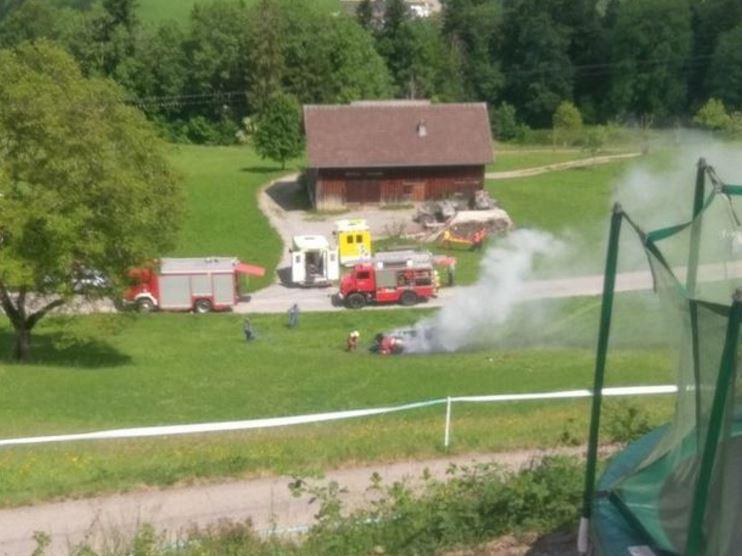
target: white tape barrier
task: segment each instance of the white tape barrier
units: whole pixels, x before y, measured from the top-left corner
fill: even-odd
[[[322,413],[283,417],[213,423],[132,428],[73,434],[21,438],[0,440],[0,447],[34,444],[91,440],[137,438],[203,433],[235,431],[289,426],[378,415],[420,408],[445,403],[445,399],[434,400],[389,407],[352,410],[328,413]]]
[[[544,393],[515,394],[480,396],[462,396],[449,398],[453,402],[495,402],[563,399],[587,398],[592,397],[592,390],[582,389],[584,390],[576,390]],[[624,387],[604,388],[602,392],[604,397],[619,396],[642,395],[649,395],[677,393],[677,386],[673,385],[660,385],[658,386],[640,386]]]
[[[0,447],[92,440],[140,438],[190,434],[249,430],[291,426],[380,415],[445,404],[447,405],[445,445],[448,446],[450,434],[451,402],[502,402],[536,400],[588,398],[592,396],[591,390],[573,390],[568,391],[545,393],[450,397],[394,406],[282,417],[212,423],[160,426],[110,430],[84,433],[42,436],[0,440]],[[602,391],[605,396],[648,395],[674,393],[678,389],[673,385],[656,386],[606,388]]]

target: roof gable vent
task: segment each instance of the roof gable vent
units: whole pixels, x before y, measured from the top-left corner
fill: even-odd
[[[417,125],[417,133],[418,137],[422,138],[427,136],[427,129],[426,124],[424,120],[420,120],[420,121]]]

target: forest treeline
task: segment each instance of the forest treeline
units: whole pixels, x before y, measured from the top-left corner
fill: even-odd
[[[496,134],[512,134],[513,123],[536,128],[550,127],[556,108],[565,100],[574,102],[586,123],[614,122],[664,126],[685,123],[712,97],[731,112],[742,110],[742,0],[445,0],[442,14],[428,19],[413,19],[402,0],[386,0],[381,18],[370,0],[361,1],[355,16],[316,9],[310,0],[205,0],[195,5],[188,21],[154,24],[139,20],[137,0],[0,0],[0,48],[13,47],[25,41],[45,39],[57,42],[76,58],[86,74],[110,76],[124,88],[128,102],[138,105],[174,140],[214,143],[234,141],[274,93],[293,95],[300,103],[332,103],[374,98],[427,98],[439,101],[486,101],[491,108]],[[497,122],[505,120],[510,129],[498,129]]]

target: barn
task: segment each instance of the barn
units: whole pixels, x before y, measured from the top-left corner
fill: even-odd
[[[362,205],[383,204],[397,204],[447,198],[458,192],[470,196],[484,186],[485,166],[494,159],[487,107],[484,103],[433,104],[427,101],[363,101],[344,105],[308,105],[304,107],[304,125],[307,137],[308,169],[305,176],[311,201],[316,208],[323,210]]]

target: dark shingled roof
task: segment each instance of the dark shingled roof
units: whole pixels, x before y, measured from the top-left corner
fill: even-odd
[[[304,124],[307,136],[309,167],[316,168],[478,165],[490,163],[493,159],[488,113],[485,103],[434,104],[424,101],[370,101],[341,105],[308,105],[304,107]]]

